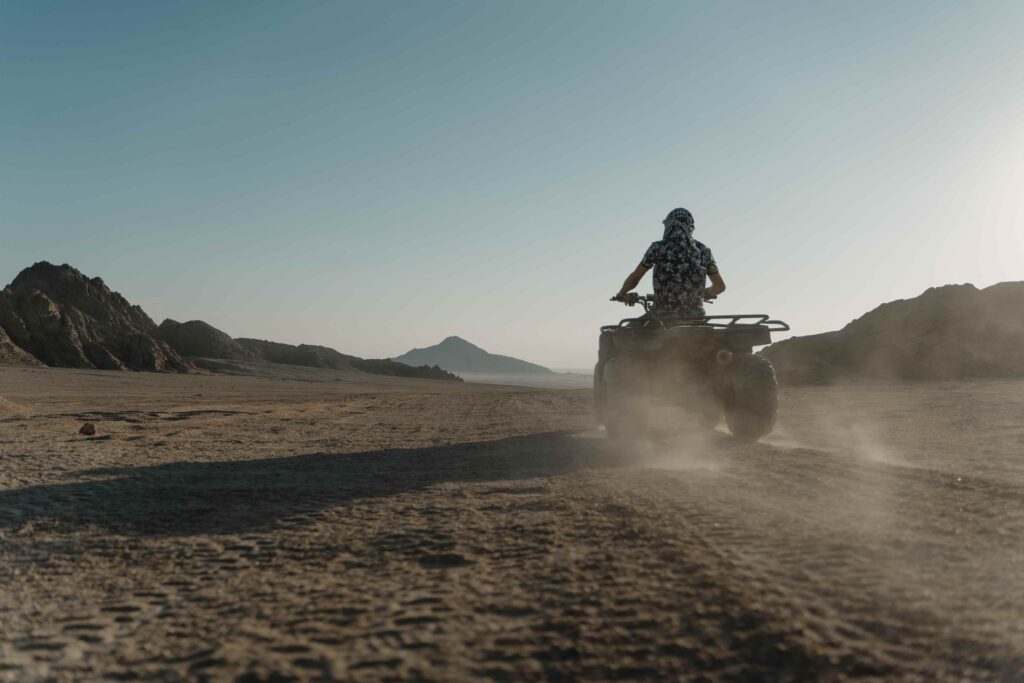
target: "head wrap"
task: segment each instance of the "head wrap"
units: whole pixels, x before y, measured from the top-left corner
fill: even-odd
[[[664,228],[663,239],[677,241],[691,241],[694,228],[694,220],[692,215],[686,208],[675,208],[666,217],[663,222]]]

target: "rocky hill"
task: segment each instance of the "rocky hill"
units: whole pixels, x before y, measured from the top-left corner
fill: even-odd
[[[164,342],[156,338],[157,325],[137,306],[133,306],[118,293],[109,289],[100,278],[89,278],[67,264],[56,266],[46,262],[40,262],[22,271],[0,294],[0,324],[10,345],[0,340],[6,351],[2,352],[5,360],[22,364],[34,364],[23,355],[28,354],[38,362],[53,366],[125,370],[188,371],[192,366]]]
[[[166,318],[157,329],[156,336],[167,343],[182,356],[245,361],[259,360],[257,355],[234,340],[227,334],[202,321],[195,320],[182,323]]]
[[[980,290],[969,284],[930,288],[917,298],[886,303],[850,323],[838,331],[790,339],[771,345],[761,353],[774,364],[780,382],[826,384],[842,380],[867,379],[924,380],[1024,376],[1024,282],[1005,282]]]
[[[234,341],[246,349],[267,361],[280,364],[337,369],[353,368],[351,361],[360,359],[339,352],[332,348],[313,345],[293,345],[270,341],[247,338],[239,338]]]
[[[435,365],[453,372],[492,374],[554,374],[548,368],[511,357],[492,354],[457,336],[450,336],[438,344],[427,348],[417,348],[395,358],[396,361],[410,365]]]

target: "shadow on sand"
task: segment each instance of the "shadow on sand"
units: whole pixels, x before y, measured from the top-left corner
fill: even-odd
[[[416,449],[387,450],[349,454],[322,453],[254,460],[170,463],[152,466],[97,469],[78,473],[96,480],[0,491],[0,528],[17,527],[30,522],[45,520],[63,531],[92,524],[119,533],[161,536],[218,533],[242,533],[268,527],[291,515],[311,513],[365,498],[389,496],[447,482],[506,482],[559,475],[585,469],[612,467],[628,464],[603,438],[585,438],[560,431],[499,440]]]

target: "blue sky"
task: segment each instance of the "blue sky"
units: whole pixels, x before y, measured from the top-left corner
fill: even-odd
[[[203,319],[234,335],[326,344],[361,356],[389,356],[457,334],[491,350],[558,367],[585,367],[594,361],[597,327],[625,314],[608,300],[660,230],[660,218],[674,206],[687,206],[696,216],[697,235],[713,249],[729,287],[714,312],[765,311],[790,321],[799,335],[835,329],[874,306],[939,284],[1024,279],[1024,47],[1024,4],[1017,2],[586,2],[0,2],[0,281],[37,260],[66,262],[103,279],[156,318]]]

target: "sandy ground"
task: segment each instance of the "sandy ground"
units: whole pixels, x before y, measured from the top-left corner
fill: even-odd
[[[878,680],[1024,681],[1024,382],[998,382],[785,390],[781,428],[763,444],[739,444],[724,434],[688,435],[663,418],[654,443],[627,453],[613,448],[591,424],[588,392],[521,389],[314,373],[283,378],[172,377],[148,374],[6,369],[0,377],[0,681],[161,680],[262,681],[313,680]],[[85,420],[96,422],[95,438],[76,434]]]

